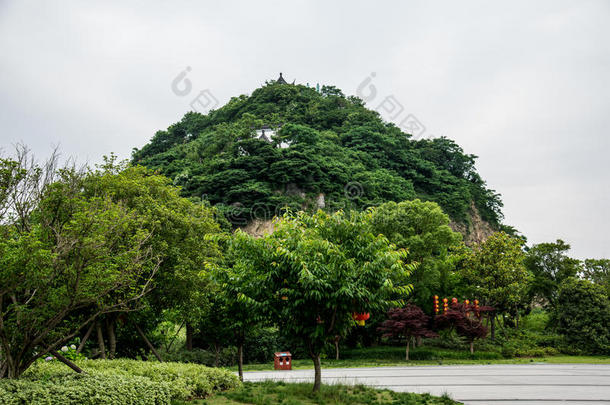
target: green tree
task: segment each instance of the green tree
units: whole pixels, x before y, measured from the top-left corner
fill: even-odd
[[[264,306],[268,314],[286,334],[301,342],[308,350],[315,369],[314,391],[318,391],[321,384],[320,354],[324,346],[338,335],[344,335],[354,324],[351,314],[368,312],[380,317],[389,306],[399,306],[410,290],[411,286],[394,284],[393,280],[403,280],[409,274],[409,267],[402,263],[406,252],[396,249],[384,236],[371,233],[371,213],[345,213],[340,211],[332,215],[319,211],[314,216],[301,213],[294,216],[286,216],[278,222],[274,233],[258,240],[242,238],[240,266],[250,267],[257,273],[251,285],[258,294],[252,294],[251,300]]]
[[[570,277],[574,277],[580,272],[580,261],[567,256],[567,253],[570,249],[570,245],[559,239],[554,243],[542,243],[534,245],[528,251],[524,263],[527,269],[533,276],[529,291],[530,298],[542,300],[548,307],[553,308],[556,302],[559,286],[562,281]]]
[[[151,234],[143,225],[143,219],[137,212],[114,201],[108,196],[89,197],[83,193],[84,183],[83,174],[69,168],[56,170],[56,155],[42,167],[29,158],[26,149],[20,149],[16,160],[2,162],[3,187],[1,191],[4,207],[0,230],[0,377],[17,378],[37,359],[55,350],[102,314],[124,310],[150,291],[152,278],[158,267],[158,260],[149,243]]]
[[[244,256],[250,254],[252,245],[257,245],[253,237],[241,231],[238,231],[231,235],[222,235],[219,239],[223,240],[224,256],[223,263],[217,267],[213,274],[216,285],[216,290],[214,299],[218,313],[213,316],[218,317],[220,313],[226,318],[217,327],[224,329],[220,333],[228,333],[228,337],[225,341],[234,344],[237,348],[238,371],[239,377],[243,382],[243,369],[244,345],[250,334],[265,323],[272,323],[265,315],[264,308],[257,301],[250,301],[244,297],[255,297],[259,294],[260,282],[259,275],[254,269],[262,269],[266,266],[265,256],[244,260]]]
[[[220,356],[222,348],[234,343],[234,326],[233,322],[235,315],[228,307],[225,301],[223,291],[219,288],[208,289],[209,296],[206,302],[205,308],[201,308],[203,312],[200,320],[197,325],[198,327],[197,341],[205,343],[213,348],[215,355],[214,367],[220,366]]]
[[[172,185],[170,180],[141,166],[130,166],[125,162],[117,162],[115,156],[109,156],[101,167],[87,176],[84,189],[86,194],[92,197],[107,195],[115,202],[134,210],[144,220],[143,227],[151,233],[149,243],[159,259],[159,269],[155,277],[152,293],[147,297],[147,304],[151,307],[149,313],[160,313],[165,310],[172,309],[178,314],[178,323],[185,323],[187,332],[187,347],[191,347],[193,328],[202,315],[201,308],[205,307],[206,291],[210,282],[206,272],[206,264],[212,263],[220,259],[221,255],[217,242],[212,238],[206,238],[206,235],[214,235],[221,232],[219,225],[215,220],[215,209],[200,203],[195,203],[179,195],[180,189]],[[111,318],[108,323],[107,336],[111,341],[116,341],[115,334],[116,318]]]
[[[410,277],[410,282],[414,285],[413,300],[418,306],[431,312],[432,306],[432,297],[436,294],[442,295],[451,294],[450,287],[447,282],[453,276],[449,274],[451,266],[449,260],[450,250],[458,245],[461,240],[461,234],[452,231],[449,225],[450,219],[435,202],[423,202],[418,199],[411,201],[404,201],[399,203],[389,202],[382,204],[373,211],[371,220],[374,232],[383,234],[399,248],[407,249],[409,253],[409,259],[418,265]]]
[[[585,278],[605,288],[608,296],[610,299],[610,259],[586,259],[584,262],[583,275]]]
[[[606,355],[610,354],[610,315],[610,304],[603,288],[587,280],[582,280],[571,277],[563,281],[558,290],[554,315],[558,332],[565,336],[568,343],[578,350],[589,353]]]
[[[511,237],[504,233],[498,232],[489,237],[484,243],[474,246],[471,255],[467,258],[461,271],[465,281],[469,288],[473,299],[478,298],[483,305],[492,306],[500,315],[509,313],[518,317],[518,308],[524,301],[527,291],[529,276],[523,264],[524,256],[522,249],[522,240]],[[495,314],[491,319],[491,337],[495,339]]]

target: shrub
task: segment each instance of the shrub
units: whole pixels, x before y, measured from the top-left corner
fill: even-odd
[[[59,374],[48,380],[38,380],[28,377],[17,380],[0,380],[0,403],[4,405],[28,404],[33,405],[66,405],[70,404],[99,405],[111,404],[120,405],[153,405],[170,404],[171,398],[171,388],[169,383],[153,381],[149,378],[140,376],[101,374]]]
[[[146,362],[142,361],[122,359],[118,360],[96,360],[80,361],[76,363],[90,375],[130,377],[141,377],[161,386],[167,385],[172,399],[186,399],[206,397],[214,392],[226,390],[238,386],[239,382],[237,376],[227,370],[207,367],[195,364]],[[38,363],[26,376],[32,380],[54,381],[72,376],[73,372],[64,365],[56,362]]]
[[[574,348],[592,354],[610,354],[610,313],[610,304],[603,288],[588,281],[574,278],[567,278],[560,286],[554,315],[557,322],[557,331],[565,336],[566,342]]]
[[[465,351],[444,350],[440,350],[436,348],[422,347],[418,347],[411,350],[410,357],[411,360],[425,360],[429,361],[473,359],[484,360],[501,359],[502,355],[497,352],[485,352],[481,351],[471,354]],[[344,350],[344,359],[378,359],[400,361],[404,361],[404,348],[392,346],[377,346],[372,348]]]
[[[503,357],[506,358],[511,358],[515,357],[516,353],[516,350],[514,346],[512,345],[506,345],[502,347],[502,351],[501,352]]]

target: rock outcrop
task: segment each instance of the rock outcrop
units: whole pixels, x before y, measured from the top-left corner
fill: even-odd
[[[470,223],[467,224],[451,221],[449,225],[455,232],[459,232],[463,235],[463,239],[466,245],[470,246],[474,244],[482,243],[494,233],[497,231],[487,222],[482,219],[478,210],[473,202],[470,207]]]

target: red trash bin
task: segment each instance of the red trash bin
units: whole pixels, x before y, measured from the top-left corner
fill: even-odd
[[[289,352],[277,352],[275,353],[274,354],[274,368],[277,370],[291,370],[292,368],[292,364],[291,353]]]

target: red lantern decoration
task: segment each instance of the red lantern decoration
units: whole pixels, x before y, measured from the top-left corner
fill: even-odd
[[[439,297],[436,295],[434,295],[434,308],[435,314],[438,314],[439,310]]]
[[[444,313],[446,313],[448,309],[448,300],[447,298],[443,298],[443,309]]]
[[[369,319],[370,317],[370,313],[353,313],[352,316],[353,318],[359,326],[363,326],[365,325],[365,321]]]
[[[458,299],[454,297],[453,299],[452,297],[452,305],[457,305],[458,303]]]
[[[471,304],[469,303],[471,302],[467,299],[463,302],[467,305]]]

